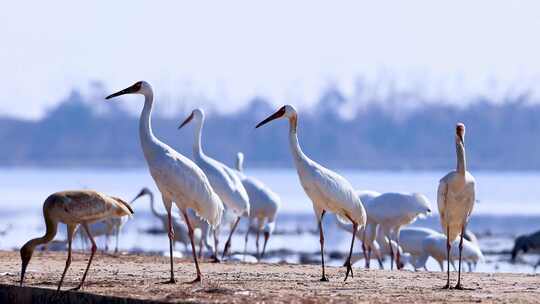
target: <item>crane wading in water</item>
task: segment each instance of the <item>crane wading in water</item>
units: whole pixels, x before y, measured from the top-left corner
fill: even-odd
[[[465,125],[459,122],[456,126],[455,142],[457,157],[457,169],[449,173],[440,180],[438,191],[438,207],[443,231],[446,235],[447,239],[447,283],[443,288],[450,289],[450,259],[451,243],[460,235],[459,252],[458,280],[455,289],[463,289],[461,282],[461,268],[462,260],[463,240],[467,224],[470,216],[472,212],[475,200],[475,179],[467,170],[464,138],[465,136]]]
[[[273,120],[284,117],[289,120],[289,142],[294,161],[301,184],[307,195],[311,199],[318,223],[320,236],[322,271],[321,281],[329,281],[325,274],[324,253],[324,237],[322,225],[322,219],[327,211],[334,212],[339,220],[346,222],[350,221],[353,225],[353,229],[351,245],[348,258],[345,263],[347,269],[345,279],[346,282],[350,272],[352,277],[353,275],[351,264],[351,258],[356,232],[359,228],[365,226],[366,222],[366,212],[352,185],[346,179],[334,172],[320,165],[306,156],[301,149],[298,141],[297,130],[298,115],[294,107],[290,105],[285,105],[276,112],[258,124],[257,128]]]
[[[205,120],[205,115],[203,109],[196,109],[180,124],[179,129],[193,120],[195,124],[195,138],[193,148],[193,153],[195,162],[204,172],[208,178],[213,188],[230,211],[231,210],[237,217],[232,227],[223,251],[222,258],[227,254],[230,248],[232,236],[242,216],[249,217],[250,208],[248,195],[240,179],[235,172],[235,171],[224,164],[206,155],[203,150],[202,145],[202,131]],[[217,232],[214,235],[217,250]]]
[[[133,214],[133,210],[128,203],[119,198],[110,196],[94,191],[87,190],[85,191],[72,191],[58,192],[51,195],[46,199],[43,205],[43,215],[46,226],[46,232],[43,237],[32,239],[23,245],[20,251],[22,263],[20,286],[23,285],[26,270],[36,246],[50,242],[55,236],[57,232],[58,223],[63,223],[67,225],[68,256],[64,270],[57,288],[57,292],[60,291],[65,275],[72,261],[72,241],[74,233],[78,226],[81,225],[87,234],[92,244],[91,253],[87,266],[80,283],[80,284],[72,290],[79,290],[83,285],[95,253],[97,249],[96,243],[89,229],[89,224],[98,221],[110,218],[120,217]]]
[[[219,197],[214,191],[203,171],[193,162],[164,143],[154,136],[151,125],[151,115],[153,103],[153,91],[151,85],[144,81],[140,81],[125,89],[105,97],[108,99],[127,94],[140,94],[144,96],[144,105],[139,122],[139,133],[141,145],[150,173],[161,193],[164,205],[167,211],[169,226],[170,276],[168,283],[175,283],[173,263],[173,245],[174,235],[171,210],[173,201],[183,214],[187,225],[191,243],[193,257],[197,272],[197,276],[192,282],[200,282],[202,278],[197,258],[193,236],[193,229],[190,223],[187,209],[192,209],[200,216],[215,228],[220,224],[224,207]]]

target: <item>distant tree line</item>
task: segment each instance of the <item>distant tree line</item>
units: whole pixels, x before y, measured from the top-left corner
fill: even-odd
[[[329,167],[366,169],[413,170],[447,169],[455,167],[454,126],[460,120],[467,125],[466,143],[470,168],[500,170],[540,170],[540,105],[531,102],[526,94],[495,103],[483,98],[477,98],[463,106],[453,106],[443,102],[417,102],[415,107],[400,106],[400,99],[412,98],[398,94],[384,100],[364,99],[348,100],[336,88],[328,88],[314,107],[300,110],[298,135],[302,146],[308,156]],[[121,108],[121,102],[105,104],[102,100],[89,99],[74,91],[38,122],[7,117],[0,118],[0,139],[4,146],[0,151],[0,166],[63,166],[114,167],[145,166],[138,138],[138,117]],[[231,114],[212,112],[208,115],[203,132],[203,145],[207,154],[232,165],[237,151],[245,152],[247,167],[292,167],[287,139],[287,123],[282,121],[254,130],[256,123],[275,111],[276,107],[263,98],[254,98],[248,105]],[[154,115],[153,124],[156,136],[191,158],[194,135],[192,125],[177,131],[178,124],[188,114],[180,113],[173,119]],[[358,103],[349,110],[351,103]]]

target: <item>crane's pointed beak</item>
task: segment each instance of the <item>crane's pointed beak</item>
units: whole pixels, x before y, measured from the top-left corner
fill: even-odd
[[[190,116],[187,117],[178,128],[179,129],[181,129],[183,127],[192,120],[194,116],[193,111],[190,115]]]
[[[122,95],[135,93],[137,90],[138,89],[134,85],[127,88],[112,94],[106,97],[105,99],[109,99],[120,96]]]
[[[147,193],[144,190],[144,189],[140,191],[137,195],[130,203],[132,204],[141,197],[145,195]]]
[[[27,259],[23,258],[22,260],[21,273],[21,277],[20,284],[21,288],[23,286],[26,270],[29,263],[30,259]]]
[[[258,124],[257,124],[255,128],[258,128],[263,125],[271,121],[279,118],[285,115],[285,110],[286,109],[282,108],[276,112],[262,121]]]

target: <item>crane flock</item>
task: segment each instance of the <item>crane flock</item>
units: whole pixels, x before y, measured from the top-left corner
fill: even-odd
[[[292,105],[285,105],[256,125],[256,129],[276,119],[286,119],[288,123],[288,144],[301,186],[312,204],[319,233],[321,269],[321,281],[328,281],[325,264],[325,234],[323,230],[323,218],[327,212],[334,213],[338,226],[351,233],[352,238],[344,264],[345,270],[344,281],[353,276],[352,260],[355,238],[362,243],[365,268],[369,268],[372,251],[383,268],[382,258],[389,255],[391,270],[395,264],[399,270],[408,262],[416,269],[425,268],[428,256],[433,257],[443,269],[443,261],[447,260],[447,282],[444,288],[450,288],[450,264],[458,260],[458,281],[454,288],[462,290],[461,273],[463,259],[471,265],[484,259],[476,243],[465,235],[475,200],[475,180],[467,170],[465,147],[465,124],[456,124],[455,142],[457,159],[456,169],[440,179],[437,198],[442,233],[425,228],[406,227],[418,218],[431,213],[431,204],[425,195],[418,193],[405,193],[358,190],[344,177],[309,158],[302,149],[298,139],[298,112]],[[142,189],[132,202],[144,196],[149,196],[152,215],[159,219],[162,229],[169,239],[170,273],[166,283],[175,283],[173,252],[174,243],[179,242],[190,248],[197,275],[191,283],[201,282],[203,278],[199,264],[205,248],[210,252],[212,261],[218,262],[219,231],[226,223],[224,212],[228,212],[234,216],[221,258],[229,255],[233,235],[242,217],[248,219],[244,248],[245,257],[249,233],[254,230],[256,236],[257,260],[264,258],[268,241],[275,229],[278,212],[282,203],[279,195],[261,181],[247,174],[243,168],[244,153],[238,153],[236,167],[232,168],[204,153],[202,142],[202,132],[205,120],[204,110],[196,108],[180,125],[179,130],[192,121],[194,125],[193,160],[181,154],[155,136],[152,128],[151,117],[154,100],[153,88],[145,81],[138,82],[105,98],[110,99],[128,94],[135,94],[144,96],[144,104],[139,121],[140,144],[150,173],[161,196],[166,213],[160,213],[154,204],[154,194],[147,188]],[[116,253],[122,227],[133,213],[130,204],[119,198],[92,191],[77,190],[53,193],[43,203],[43,214],[46,225],[45,236],[28,241],[20,250],[22,264],[20,285],[24,283],[25,273],[35,248],[51,242],[56,234],[58,223],[67,224],[67,258],[65,267],[57,288],[59,291],[71,261],[73,236],[78,226],[82,227],[92,245],[90,259],[77,290],[82,287],[97,248],[94,236],[116,234]],[[182,220],[172,215],[173,202],[183,216]],[[262,253],[259,248],[259,236],[262,231],[264,238]],[[516,244],[515,252],[532,247]],[[531,244],[525,237],[519,244]],[[196,242],[200,247],[197,255]]]

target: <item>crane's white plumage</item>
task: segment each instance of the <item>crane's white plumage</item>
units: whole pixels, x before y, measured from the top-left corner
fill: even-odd
[[[364,204],[367,211],[368,222],[368,226],[376,226],[366,231],[365,245],[368,250],[372,245],[373,240],[376,233],[382,234],[390,240],[400,243],[400,229],[405,225],[412,223],[420,216],[431,213],[429,200],[424,195],[417,193],[408,194],[404,193],[394,193],[390,192],[379,195],[369,200]],[[399,260],[400,256],[398,252],[393,252],[398,255],[396,262],[400,265]],[[378,242],[380,246],[388,246],[388,244]],[[393,254],[391,256],[391,267],[393,267]]]
[[[440,233],[434,230],[428,228],[414,227],[408,227],[400,230],[400,238],[399,242],[401,248],[404,253],[408,253],[410,256],[409,261],[413,266],[415,270],[424,267],[428,256],[425,253],[424,247],[423,243],[426,238],[433,235],[441,235]]]
[[[366,221],[366,212],[352,185],[343,177],[308,158],[303,152],[300,147],[297,136],[297,125],[298,117],[297,112],[293,106],[289,105],[285,105],[272,115],[257,125],[258,127],[272,120],[282,117],[288,118],[290,127],[289,130],[289,141],[290,147],[301,185],[312,202],[321,233],[321,254],[323,251],[323,246],[324,240],[322,232],[322,226],[320,222],[324,212],[329,211],[335,213],[340,220],[346,219],[352,221],[357,228],[365,225]],[[348,268],[345,280],[352,268],[350,267],[350,254],[346,263]],[[323,260],[323,273],[322,280],[327,280],[324,273],[324,258]],[[354,243],[354,233],[352,241]]]
[[[222,163],[206,155],[203,150],[202,145],[202,131],[205,120],[205,115],[203,109],[195,109],[187,119],[178,127],[181,128],[192,120],[195,124],[195,138],[193,146],[193,151],[194,159],[197,164],[204,172],[208,178],[212,187],[217,193],[227,208],[235,214],[238,218],[232,228],[224,249],[223,255],[225,255],[230,247],[231,237],[239,221],[241,216],[249,216],[250,206],[249,201],[249,197],[240,179],[234,170]]]
[[[224,204],[238,216],[248,215],[250,208],[248,195],[240,179],[235,172],[235,171],[224,164],[206,155],[203,150],[202,145],[202,131],[205,120],[205,115],[203,109],[195,109],[182,125],[183,126],[192,120],[195,125],[195,138],[193,148],[193,154],[195,162],[204,172],[213,188],[222,200]]]
[[[449,173],[440,180],[438,191],[438,205],[443,233],[447,235],[447,254],[450,255],[451,243],[460,235],[463,240],[463,235],[475,202],[475,179],[467,170],[464,139],[465,135],[465,125],[459,122],[456,126],[455,140],[457,160],[457,166],[456,170]],[[455,288],[461,289],[461,259],[459,265],[458,281]],[[447,283],[444,288],[449,288],[450,281],[449,266],[448,268]]]
[[[475,198],[475,193],[474,189],[475,181],[474,177],[468,172],[463,175],[454,171],[443,177],[440,181],[438,189],[438,206],[441,219],[441,224],[444,234],[448,233],[449,240],[454,241],[461,233],[462,228],[466,223],[473,209]]]
[[[260,181],[253,177],[245,175],[243,171],[243,164],[244,156],[242,152],[237,153],[236,172],[248,194],[250,206],[250,213],[249,220],[251,229],[251,224],[256,220],[257,246],[257,254],[259,257],[259,250],[258,241],[260,232],[263,231],[265,238],[261,257],[264,257],[265,250],[267,242],[274,230],[278,211],[281,205],[280,197],[274,192]],[[249,228],[244,239],[247,245],[247,243],[249,232]]]
[[[425,238],[423,242],[423,248],[425,256],[425,259],[421,259],[424,263],[429,256],[436,260],[440,267],[441,271],[444,271],[443,263],[447,258],[447,247],[446,245],[447,239],[444,234],[436,233]],[[484,261],[483,255],[479,247],[475,244],[465,239],[463,241],[462,260],[469,263],[469,269],[472,270],[473,266],[476,266],[478,262]],[[459,240],[452,241],[452,248],[450,252],[450,262],[453,266],[455,260],[459,260]]]
[[[144,104],[139,123],[139,135],[142,148],[150,173],[162,195],[164,204],[170,218],[173,201],[181,211],[187,221],[187,209],[192,209],[199,215],[213,226],[219,225],[223,211],[223,206],[219,197],[214,191],[208,179],[202,170],[194,163],[155,137],[151,125],[151,115],[153,103],[153,91],[150,85],[144,81],[139,81],[130,87],[108,96],[107,99],[126,94],[142,94],[145,98]],[[192,245],[192,251],[197,270],[197,277],[194,281],[201,281],[201,276],[193,242],[193,232],[188,221],[188,226]],[[171,257],[171,282],[174,282],[172,251],[173,232],[169,223],[169,233]]]

